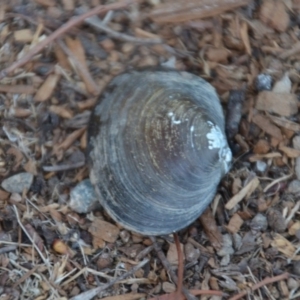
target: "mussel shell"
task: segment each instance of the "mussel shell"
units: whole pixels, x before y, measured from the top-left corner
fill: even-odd
[[[101,96],[91,115],[88,131],[88,157],[90,168],[90,178],[102,205],[114,220],[130,230],[147,235],[160,235],[175,232],[189,225],[200,215],[213,199],[220,180],[230,167],[231,153],[228,147],[224,132],[224,116],[218,97],[213,87],[203,79],[189,73],[167,70],[154,71],[150,70],[137,71],[135,70],[115,77]]]

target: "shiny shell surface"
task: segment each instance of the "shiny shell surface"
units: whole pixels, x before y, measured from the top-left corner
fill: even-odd
[[[189,73],[169,70],[136,70],[116,76],[102,94],[92,113],[88,130],[88,158],[90,169],[90,178],[102,205],[113,219],[128,229],[146,235],[160,235],[175,232],[187,226],[199,217],[212,200],[221,179],[230,168],[231,154],[224,132],[224,116],[218,97],[213,87],[203,79]]]

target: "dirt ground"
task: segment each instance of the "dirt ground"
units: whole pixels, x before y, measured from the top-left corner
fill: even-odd
[[[300,105],[300,0],[142,0],[138,1],[62,0],[0,0],[0,295],[0,300],[23,299],[95,299],[118,300],[145,299],[171,300],[188,299],[300,299]],[[226,131],[229,143],[234,155],[233,166],[220,184],[214,200],[202,216],[187,228],[178,233],[179,242],[172,235],[153,238],[132,233],[117,224],[99,207],[84,212],[70,201],[74,192],[89,176],[85,158],[87,143],[86,129],[91,111],[105,86],[116,75],[132,68],[163,65],[193,73],[210,82],[218,92],[226,117]],[[83,202],[92,196],[80,193]],[[176,248],[180,242],[181,250],[179,257]]]

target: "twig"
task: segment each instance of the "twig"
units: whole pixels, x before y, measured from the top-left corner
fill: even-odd
[[[264,188],[263,192],[266,193],[271,187],[280,182],[286,180],[290,178],[293,174],[292,173],[287,175],[286,175],[279,178],[273,181],[268,185]]]
[[[98,30],[102,31],[106,33],[113,38],[117,39],[122,41],[148,45],[161,44],[163,43],[163,40],[158,38],[159,39],[143,38],[138,38],[133,36],[127,35],[123,33],[117,32],[106,26],[104,22],[100,20],[97,16],[93,16],[84,20],[85,23],[88,24]],[[82,7],[78,9],[78,13],[81,14],[85,12],[85,9]]]
[[[167,272],[169,273],[173,282],[177,284],[178,283],[178,279],[172,268],[161,249],[157,243],[156,240],[156,238],[152,236],[150,236],[151,241],[153,242],[154,248],[158,256]],[[185,296],[187,300],[195,300],[196,298],[192,295],[189,292],[185,287],[182,287],[182,292]]]
[[[0,248],[0,254],[3,254],[7,252],[13,251],[17,249],[17,246],[15,245],[10,245],[12,246],[8,246]]]
[[[183,257],[182,250],[180,246],[180,243],[179,238],[177,233],[174,233],[173,235],[177,251],[178,257],[178,270],[177,275],[178,273],[177,290],[178,298],[180,298],[181,292],[182,294],[183,280]]]
[[[136,257],[135,260],[138,261],[140,260],[150,253],[153,249],[154,248],[153,245],[151,245],[149,246],[140,252],[139,253]]]
[[[16,215],[17,221],[19,225],[22,229],[23,231],[27,236],[36,250],[39,254],[43,261],[46,266],[50,266],[49,261],[45,258],[43,254],[38,247],[33,239],[27,231],[25,227],[23,225],[19,217],[19,214],[16,205],[13,205],[13,209],[14,209]]]
[[[84,21],[85,19],[90,17],[94,15],[106,12],[110,10],[116,10],[137,2],[137,0],[127,0],[121,2],[113,3],[109,5],[102,5],[98,6],[86,13],[77,17],[71,19],[51,34],[45,39],[39,43],[34,47],[24,56],[14,63],[0,72],[0,80],[7,76],[11,72],[27,63],[32,57],[40,52],[45,47],[50,43],[61,36],[61,35],[65,33],[73,27],[78,25]]]
[[[289,277],[289,273],[283,273],[283,274],[273,277],[272,278],[268,277],[263,280],[260,282],[254,285],[253,286],[250,291],[251,292],[252,292],[264,286],[265,285],[283,280],[288,278]],[[249,293],[249,291],[244,291],[240,293],[239,294],[232,297],[228,300],[236,300],[240,299]]]
[[[35,265],[32,269],[25,273],[18,281],[14,283],[13,288],[16,288],[29,277],[41,266],[39,265]]]
[[[89,290],[78,295],[74,297],[70,298],[70,300],[83,300],[81,299],[87,300],[91,299],[101,292],[110,287],[116,283],[132,275],[138,270],[144,266],[145,264],[149,262],[149,259],[146,259],[134,267],[129,271],[122,275],[116,278],[108,283],[96,288]]]
[[[99,88],[85,66],[83,66],[81,62],[77,59],[64,42],[63,40],[59,39],[58,39],[57,43],[64,53],[71,59],[73,64],[78,71],[79,69],[81,74],[85,79],[85,80],[89,82],[89,88],[91,89],[91,93],[94,95],[98,95],[99,93]],[[26,16],[27,15],[13,13],[9,13],[8,12],[7,17],[17,17],[21,18],[34,25],[38,27],[39,23],[30,17]],[[76,91],[87,96],[89,94],[84,91],[80,90],[80,88],[76,87]],[[47,34],[51,35],[53,33],[52,31],[45,27],[44,30]],[[74,88],[73,85],[72,88]]]
[[[57,172],[66,171],[74,169],[81,167],[85,165],[85,161],[81,161],[76,163],[70,164],[57,165],[51,166],[44,166],[42,167],[45,172]]]

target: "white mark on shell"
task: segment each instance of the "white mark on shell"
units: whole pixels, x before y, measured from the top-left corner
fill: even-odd
[[[213,149],[219,149],[219,158],[220,162],[223,162],[226,174],[229,170],[230,163],[232,159],[232,155],[231,151],[228,146],[227,143],[226,139],[220,128],[216,125],[214,124],[210,121],[207,122],[210,128],[210,130],[206,135],[206,136],[208,140],[208,148],[212,150]]]
[[[173,112],[169,112],[168,115],[170,118],[171,116],[171,123],[176,125],[181,123],[181,121],[179,120],[175,120],[175,117]]]
[[[191,144],[192,148],[194,148],[193,135],[194,130],[194,126],[192,126],[190,127],[191,135]]]

